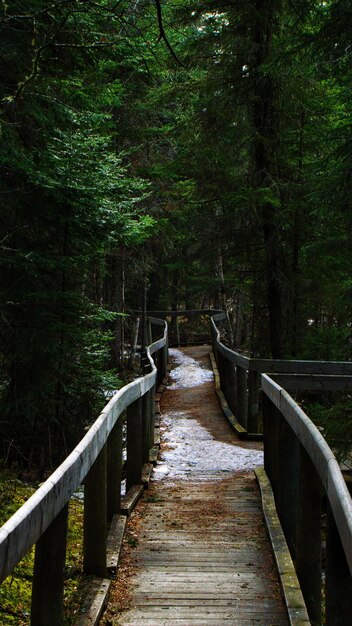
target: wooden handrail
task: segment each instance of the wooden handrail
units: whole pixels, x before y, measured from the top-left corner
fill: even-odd
[[[344,548],[349,568],[352,575],[352,501],[337,460],[322,434],[306,414],[286,391],[276,383],[268,375],[262,374],[262,390],[266,395],[279,410],[281,415],[289,425],[297,438],[308,454],[325,490],[330,503]]]
[[[121,420],[124,411],[152,391],[158,379],[166,375],[167,356],[158,360],[158,366],[164,370],[159,376],[152,355],[160,351],[167,350],[167,322],[150,318],[150,323],[164,327],[163,337],[150,345],[145,352],[150,365],[150,372],[126,385],[115,394],[107,404],[97,419],[73,451],[25,503],[0,529],[0,583],[12,572],[15,566],[29,550],[47,531],[59,516],[60,512],[64,510],[74,492],[85,479],[100,456],[109,439],[110,434],[115,430]]]
[[[223,344],[216,323],[225,319],[224,313],[211,316],[211,330],[213,341],[213,348],[219,371],[222,391],[241,426],[249,429],[259,423],[259,391],[261,395],[264,447],[264,466],[274,492],[276,508],[294,561],[311,622],[315,624],[321,624],[322,550],[322,531],[321,527],[323,498],[326,498],[326,525],[325,588],[326,624],[348,624],[352,613],[352,501],[338,463],[322,434],[288,393],[287,389],[302,390],[335,390],[352,383],[352,362],[340,362],[258,359],[249,358],[234,351]],[[286,391],[279,383],[286,385]]]
[[[328,361],[306,360],[300,360],[280,359],[282,360],[254,358],[247,357],[229,348],[222,343],[220,337],[220,333],[216,325],[216,321],[221,321],[226,318],[224,314],[218,314],[211,317],[211,322],[215,335],[215,340],[219,351],[226,357],[228,361],[245,368],[249,371],[256,371],[261,373],[304,374],[331,375],[352,376],[352,361]]]
[[[326,624],[348,624],[352,611],[352,501],[337,460],[320,431],[288,393],[266,374],[262,374],[264,437],[264,465],[273,489],[277,511],[290,549],[295,561],[298,576],[312,623],[320,623],[321,618],[322,546],[322,530],[321,526],[323,497],[326,497],[326,550],[324,571],[325,575],[325,588]]]
[[[260,374],[267,373],[289,390],[336,390],[348,385],[352,385],[352,362],[300,360],[282,360],[251,358],[241,354],[229,348],[222,342],[217,323],[225,319],[225,313],[218,313],[210,316],[211,330],[214,354],[217,362],[223,392],[242,429],[253,434],[261,431],[259,408],[260,382]]]

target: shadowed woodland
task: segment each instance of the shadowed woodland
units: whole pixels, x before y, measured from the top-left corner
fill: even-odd
[[[279,0],[185,1],[133,0],[69,1],[16,0],[0,4],[0,99],[1,103],[0,192],[1,213],[0,392],[1,456],[7,466],[43,471],[65,458],[104,403],[104,393],[129,379],[129,353],[134,331],[134,310],[217,308],[226,311],[225,335],[229,344],[251,356],[343,360],[351,358],[351,162],[352,128],[350,99],[352,6],[348,0]],[[350,437],[352,405],[344,394],[339,407],[345,439]],[[317,412],[325,420],[327,408],[319,405]]]

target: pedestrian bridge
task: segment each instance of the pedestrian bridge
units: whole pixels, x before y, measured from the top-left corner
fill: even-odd
[[[1,580],[5,579],[24,555],[36,544],[31,617],[31,626],[61,626],[63,622],[64,575],[67,534],[68,502],[78,487],[84,483],[84,573],[91,577],[91,593],[76,625],[93,624],[102,613],[110,586],[121,584],[130,601],[124,612],[115,602],[113,589],[101,624],[267,625],[322,623],[345,626],[352,622],[352,501],[338,463],[322,435],[288,392],[307,390],[335,390],[352,383],[352,363],[250,359],[233,351],[220,339],[224,313],[208,311],[157,312],[147,318],[145,333],[148,346],[143,355],[143,375],[117,392],[73,452],[0,531],[0,554]],[[211,344],[168,351],[168,326],[174,330],[178,341],[177,319],[192,319],[196,316],[209,317]],[[127,519],[142,494],[140,531],[132,554],[136,567],[130,576],[119,582],[119,554]],[[121,496],[123,442],[126,437],[126,494]],[[150,477],[159,452],[161,431],[161,452],[151,482]]]

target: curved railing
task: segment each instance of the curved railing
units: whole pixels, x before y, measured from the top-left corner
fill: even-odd
[[[36,544],[36,549],[32,597],[31,624],[55,626],[62,623],[63,601],[63,580],[66,546],[68,503],[74,492],[84,481],[84,570],[87,575],[106,576],[106,545],[109,523],[114,515],[120,511],[122,452],[122,430],[123,414],[127,409],[127,450],[126,473],[127,490],[142,483],[142,467],[149,459],[149,452],[154,444],[154,389],[166,375],[167,361],[167,323],[150,317],[149,323],[163,327],[163,337],[147,347],[144,367],[145,375],[126,385],[115,394],[86,434],[73,451],[32,496],[0,529],[0,583],[8,576],[23,556]]]
[[[326,624],[348,624],[352,614],[352,501],[336,458],[320,432],[289,394],[268,376],[264,374],[262,379],[264,435],[264,466],[274,491],[276,507],[294,562],[311,621],[319,625],[321,616],[322,552],[322,512],[326,513],[326,551],[324,560]]]
[[[258,433],[261,429],[260,400],[260,374],[265,373],[270,374],[272,378],[286,389],[291,391],[314,390],[322,391],[337,390],[352,383],[352,362],[296,360],[282,360],[255,358],[250,358],[231,349],[222,342],[217,323],[226,319],[225,313],[217,313],[210,318],[213,349],[219,371],[221,386],[228,403],[243,431],[249,434]]]
[[[210,319],[214,353],[216,357],[223,392],[237,419],[241,420],[244,428],[259,422],[259,405],[262,409],[264,449],[264,467],[272,486],[277,511],[294,563],[309,615],[312,624],[320,624],[322,607],[322,579],[325,579],[325,623],[329,625],[350,623],[352,612],[352,501],[337,460],[321,433],[289,394],[287,389],[311,390],[335,390],[352,383],[352,362],[291,361],[263,359],[250,359],[230,349],[222,343],[216,323],[224,319],[224,314],[217,314]],[[324,560],[322,547],[324,542]]]

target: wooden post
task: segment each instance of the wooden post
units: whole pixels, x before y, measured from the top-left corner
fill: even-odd
[[[326,582],[325,586],[326,606],[326,622],[327,626],[346,626],[351,623],[352,609],[352,577],[349,569],[331,508],[328,501],[327,510],[327,532],[326,555]]]
[[[223,357],[224,361],[223,368],[223,374],[224,386],[222,389],[226,398],[228,404],[231,410],[234,415],[236,414],[236,370],[234,364],[230,361]]]
[[[151,345],[152,341],[152,329],[150,320],[147,317],[146,324],[146,344],[147,346]]]
[[[298,441],[292,429],[276,407],[274,407],[277,415],[278,440],[277,457],[278,455],[277,484],[276,507],[291,555],[294,560],[296,547],[296,515],[297,493],[298,461]]]
[[[219,376],[221,390],[223,390],[223,379],[224,375],[223,371],[224,365],[224,358],[221,352],[219,350],[218,353],[218,358],[217,365]]]
[[[84,484],[84,538],[83,561],[83,570],[85,574],[106,577],[106,550],[107,528],[107,444],[105,444],[86,477]]]
[[[157,368],[156,385],[157,388],[162,384],[164,376],[163,375],[163,349],[159,349],[161,350],[158,350],[155,356],[155,363]]]
[[[214,329],[212,324],[210,323],[211,336],[212,340],[212,345],[214,357],[217,365],[218,366],[219,361],[218,348],[216,342],[216,334],[215,329]]]
[[[141,484],[142,480],[143,451],[142,426],[142,399],[140,397],[127,408],[127,452],[126,475],[126,487],[127,491],[134,485]]]
[[[149,442],[149,449],[151,449],[154,445],[154,440],[155,418],[155,386],[153,386],[149,394],[150,412],[150,416],[149,437],[150,437]]]
[[[249,433],[256,433],[260,432],[259,421],[259,407],[260,385],[260,372],[254,371],[248,371],[248,416],[247,429]]]
[[[64,573],[65,567],[67,535],[68,505],[66,505],[36,543],[34,568],[31,607],[31,626],[62,626],[63,622]]]
[[[120,511],[121,491],[122,463],[122,435],[123,417],[121,414],[109,435],[107,453],[107,520],[109,525],[114,515]]]
[[[300,443],[299,445],[298,493],[297,503],[296,559],[295,564],[296,570],[311,622],[316,625],[321,623],[321,523],[322,501],[322,484],[308,454]]]
[[[222,365],[221,366],[221,388],[228,403],[229,388],[228,371],[228,362],[225,356],[222,355],[221,360]]]
[[[248,409],[247,392],[247,373],[246,369],[237,365],[236,370],[236,398],[237,412],[236,416],[239,423],[241,424],[243,428],[247,429],[247,413]]]
[[[163,380],[167,375],[168,355],[168,349],[167,342],[164,347],[162,349],[162,368]]]
[[[262,403],[263,409],[263,433],[264,455],[264,468],[269,478],[273,491],[275,497],[277,497],[277,490],[278,458],[278,441],[279,437],[278,432],[278,422],[281,414],[264,392],[263,394]]]
[[[151,391],[148,391],[142,398],[142,434],[143,456],[143,460],[144,464],[149,462],[150,441],[151,417],[151,404],[150,399]]]

